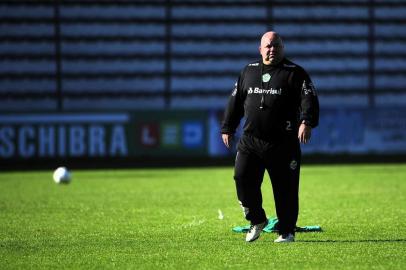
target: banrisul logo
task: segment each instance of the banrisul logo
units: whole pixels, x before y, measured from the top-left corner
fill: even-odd
[[[272,88],[268,89],[263,89],[256,87],[255,88],[249,87],[248,92],[248,94],[258,94],[275,95],[282,95],[282,88],[276,89]]]

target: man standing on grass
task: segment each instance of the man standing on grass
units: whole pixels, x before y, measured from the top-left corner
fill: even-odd
[[[304,69],[284,57],[284,48],[282,40],[277,32],[267,32],[262,37],[259,50],[263,60],[248,64],[242,71],[231,94],[225,113],[221,131],[224,144],[229,148],[236,129],[242,117],[246,118],[243,135],[239,141],[237,148],[234,177],[236,185],[237,196],[244,211],[245,217],[252,224],[246,236],[246,241],[251,242],[256,240],[267,223],[267,218],[262,205],[262,199],[261,186],[266,168],[271,179],[278,222],[279,236],[274,242],[293,242],[298,214],[298,197],[301,156],[300,143],[307,143],[311,136],[311,129],[318,125],[319,115],[319,103],[314,87],[308,75]]]

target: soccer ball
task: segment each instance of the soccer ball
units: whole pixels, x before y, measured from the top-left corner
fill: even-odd
[[[71,181],[71,174],[66,167],[59,167],[54,171],[53,176],[53,180],[58,184],[62,183],[67,184]]]

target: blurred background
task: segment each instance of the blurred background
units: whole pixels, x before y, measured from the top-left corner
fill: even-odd
[[[270,30],[278,31],[284,39],[287,57],[307,70],[318,92],[321,106],[320,126],[315,129],[311,143],[303,147],[304,160],[308,162],[381,162],[406,161],[406,0],[327,0],[323,1],[279,0],[236,1],[184,0],[121,1],[0,1],[0,168],[46,167],[64,164],[83,167],[106,166],[164,166],[197,164],[232,165],[233,150],[229,152],[222,144],[219,131],[222,114],[239,72],[246,64],[259,58],[258,49],[260,39],[263,33]]]

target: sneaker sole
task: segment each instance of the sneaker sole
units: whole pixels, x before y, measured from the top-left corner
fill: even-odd
[[[246,240],[247,243],[253,242],[258,239],[259,239],[259,236],[253,239],[248,241]]]
[[[274,243],[292,243],[296,241],[293,240],[291,241],[274,241]]]

